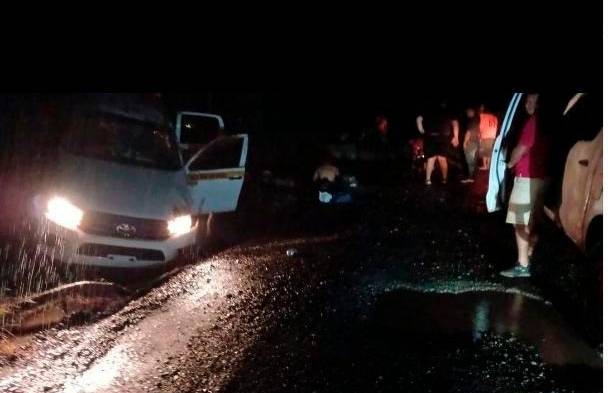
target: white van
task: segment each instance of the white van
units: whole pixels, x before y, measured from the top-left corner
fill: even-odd
[[[102,95],[74,111],[66,125],[60,148],[62,158],[50,187],[34,197],[33,210],[40,223],[39,232],[44,252],[64,262],[109,267],[147,267],[165,264],[177,257],[181,250],[188,249],[196,244],[199,217],[212,213],[236,211],[244,179],[248,140],[246,134],[222,136],[224,124],[221,116],[192,112],[178,112],[175,127],[170,125],[164,112],[136,100],[126,100],[119,95]]]

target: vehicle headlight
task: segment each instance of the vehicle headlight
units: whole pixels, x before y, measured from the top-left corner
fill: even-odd
[[[61,197],[52,197],[47,204],[47,209],[45,216],[50,220],[63,227],[73,230],[77,228],[81,221],[83,216],[83,211],[75,206],[66,199]]]
[[[193,221],[191,215],[183,215],[168,221],[168,230],[170,235],[181,235],[187,233],[192,229],[193,225]]]

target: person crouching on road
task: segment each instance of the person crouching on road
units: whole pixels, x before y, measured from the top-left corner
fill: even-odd
[[[315,185],[315,188],[318,192],[318,197],[320,202],[327,203],[332,202],[333,194],[336,190],[336,183],[340,175],[340,171],[334,164],[333,156],[326,155],[322,161],[321,165],[315,170],[313,177],[313,181]]]
[[[313,176],[313,181],[318,192],[318,200],[322,203],[342,204],[353,202],[353,191],[351,187],[356,187],[356,181],[352,176],[342,177],[339,170],[334,164],[334,159],[331,155],[327,155],[320,166],[318,167]]]

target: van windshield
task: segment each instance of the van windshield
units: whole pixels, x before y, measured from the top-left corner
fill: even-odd
[[[181,166],[174,136],[168,126],[164,125],[106,113],[94,113],[78,116],[69,128],[63,148],[70,154],[124,164],[169,170],[178,170]]]

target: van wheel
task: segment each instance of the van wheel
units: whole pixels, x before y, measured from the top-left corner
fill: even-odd
[[[603,240],[599,239],[589,246],[587,251],[587,255],[589,262],[590,282],[593,286],[593,290],[596,295],[601,302],[602,297],[603,275],[603,260],[602,256],[603,246],[602,241]]]
[[[603,250],[602,240],[598,240],[591,244],[587,250],[588,265],[586,271],[586,286],[587,290],[586,297],[586,310],[591,326],[591,331],[597,331],[595,335],[599,335],[602,327],[603,301],[603,274],[602,248]]]
[[[209,215],[198,216],[198,224],[197,233],[196,246],[199,251],[203,251],[208,248],[211,236],[208,225],[208,221],[210,220]]]
[[[588,227],[585,241],[586,243],[586,254],[589,265],[587,269],[591,275],[589,283],[590,287],[600,300],[600,305],[602,297],[603,271],[603,261],[602,257],[603,245],[603,216],[600,215],[593,218]]]
[[[220,248],[224,241],[224,233],[221,219],[217,217],[217,214],[210,213],[199,217],[197,237],[197,253],[200,257],[216,251]]]
[[[237,217],[234,212],[229,212],[225,213],[210,213],[207,219],[206,224],[207,241],[211,243],[213,247],[224,248],[234,244],[238,241],[238,232],[237,230],[238,226],[236,220]]]

